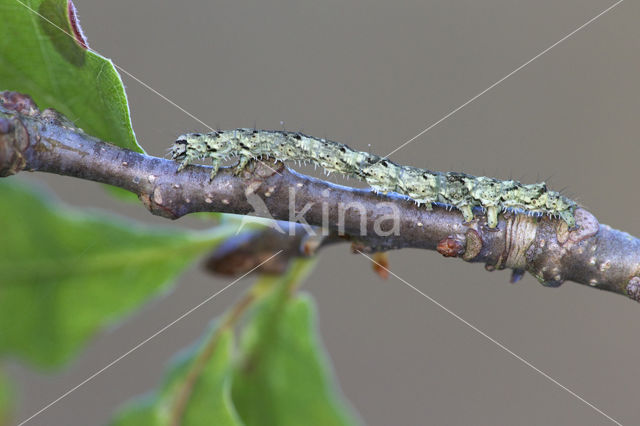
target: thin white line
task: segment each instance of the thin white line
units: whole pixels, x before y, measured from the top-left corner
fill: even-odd
[[[164,100],[210,130],[215,132],[215,129],[167,97],[122,67],[118,65],[112,60],[110,60],[113,66]],[[38,16],[68,36],[75,41],[75,37],[67,31],[24,3],[20,0],[15,0],[20,4],[34,14]],[[259,159],[255,159],[259,162],[280,176],[282,174],[277,171]],[[88,50],[96,54],[106,58],[106,57],[99,52],[91,48],[88,44],[86,44]]]
[[[470,99],[444,116],[398,147],[386,155],[385,158],[390,156],[430,130],[489,91],[543,55],[578,32],[583,29],[594,21],[614,8],[625,0],[620,0],[603,11],[558,41],[539,53],[531,59],[524,63],[514,70],[491,85],[487,88]]]
[[[115,63],[116,62],[111,61],[115,68],[116,68],[130,77],[140,84],[172,105],[187,115],[206,127],[211,131],[215,131],[215,129],[209,125],[204,122],[200,119],[183,108],[167,97],[150,86],[146,83],[135,76],[131,73]],[[97,54],[98,52],[93,51]],[[17,0],[15,1],[21,1]]]
[[[111,61],[114,66],[115,67],[163,99],[184,113],[212,131],[216,130],[204,122],[200,119],[183,108],[170,99],[139,79],[123,68]],[[20,4],[34,14],[38,16],[71,38],[75,40],[75,37],[67,31],[56,24],[20,0],[15,0]],[[86,45],[88,50],[99,55],[104,57],[101,53],[93,49],[87,44]]]
[[[466,325],[502,349],[540,374],[544,377],[587,405],[617,425],[622,426],[622,424],[579,395],[550,376],[519,355],[466,320],[408,282],[394,273],[384,266],[377,262],[372,258],[359,250],[356,251],[367,258],[378,266],[382,268],[412,289]]]
[[[142,341],[132,348],[75,386],[73,387],[57,398],[26,419],[20,422],[17,426],[22,426],[52,406],[57,403],[100,374],[129,355],[154,338],[168,329],[187,316],[242,279],[281,253],[284,250],[281,250],[276,253],[235,280],[194,307],[190,309],[173,321],[163,327],[149,337]]]

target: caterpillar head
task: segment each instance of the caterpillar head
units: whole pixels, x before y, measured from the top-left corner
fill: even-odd
[[[186,158],[188,142],[185,135],[180,135],[174,143],[174,145],[170,148],[171,158],[174,160],[181,160]]]
[[[206,157],[219,158],[225,158],[233,152],[237,147],[236,141],[229,132],[219,131],[205,134],[197,133],[188,133],[179,136],[171,149],[171,155],[174,160],[179,160],[193,158],[202,158]]]

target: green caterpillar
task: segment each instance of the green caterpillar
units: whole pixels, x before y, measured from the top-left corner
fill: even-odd
[[[172,159],[181,161],[179,172],[195,160],[210,158],[213,164],[212,179],[217,173],[222,161],[236,156],[239,160],[235,172],[241,171],[252,159],[269,157],[282,161],[310,162],[320,166],[328,172],[336,172],[363,180],[375,191],[381,193],[396,192],[409,198],[431,210],[433,202],[455,207],[460,210],[466,222],[474,220],[473,207],[480,207],[486,211],[488,228],[495,228],[498,223],[498,213],[506,210],[532,215],[547,215],[562,218],[570,228],[575,228],[574,212],[578,204],[556,192],[548,190],[545,183],[525,184],[512,180],[503,181],[487,177],[478,177],[456,172],[441,173],[413,167],[398,165],[385,158],[372,154],[354,150],[343,144],[294,132],[240,128],[234,130],[213,132],[204,134],[192,133],[181,135],[171,149]]]

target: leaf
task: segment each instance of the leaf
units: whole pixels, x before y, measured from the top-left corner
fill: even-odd
[[[257,305],[242,335],[241,344],[241,360],[235,371],[232,392],[233,400],[240,416],[247,426],[269,425],[288,426],[304,425],[309,426],[353,425],[358,423],[345,402],[341,401],[341,396],[332,374],[328,359],[324,353],[318,333],[315,309],[311,299],[305,295],[292,295],[292,288],[308,274],[314,262],[306,260],[296,262],[287,275],[281,278],[264,278],[259,286],[275,286],[274,290]]]
[[[93,213],[89,215],[45,200],[24,185],[11,178],[0,183],[0,354],[12,354],[42,366],[54,366],[66,360],[97,330],[118,320],[169,284],[181,271],[203,253],[210,250],[235,232],[235,226],[222,226],[211,232],[198,233],[140,226],[131,222]]]
[[[11,387],[8,380],[0,369],[0,426],[7,426],[11,424],[11,420],[13,412],[12,406],[13,400],[13,395]]]
[[[229,327],[219,328],[214,327],[207,338],[183,353],[173,364],[160,390],[132,402],[120,413],[112,424],[114,426],[172,426],[177,419],[182,426],[238,426],[242,424],[231,401],[230,384],[233,349],[233,332]],[[182,415],[176,418],[176,408],[186,386],[190,390]],[[198,375],[195,382],[190,382],[190,372],[199,369],[200,360],[206,360],[205,366]],[[212,351],[209,355],[207,349]]]
[[[131,122],[126,95],[122,81],[112,62],[89,49],[79,25],[73,3],[69,0],[0,0],[0,14],[2,21],[0,28],[0,78],[1,90],[10,90],[29,94],[41,109],[54,108],[65,115],[88,133],[113,144],[139,152],[144,152],[136,141]]]
[[[314,262],[306,260],[296,262],[285,276],[277,278],[264,278],[255,285],[250,293],[233,308],[203,342],[194,346],[175,362],[159,390],[135,401],[117,416],[112,426],[147,425],[155,426],[262,425],[353,425],[357,423],[339,396],[315,329],[315,316],[312,305],[306,296],[292,296],[292,290],[309,272]],[[248,304],[257,303],[244,331],[239,367],[232,357],[233,336],[231,327]],[[176,411],[177,401],[186,401],[184,411]],[[184,400],[184,388],[192,390]],[[228,394],[231,385],[232,397]],[[176,413],[184,414],[176,418]],[[202,368],[203,359],[206,367]]]

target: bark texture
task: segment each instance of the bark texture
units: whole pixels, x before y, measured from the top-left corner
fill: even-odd
[[[546,217],[538,218],[519,214],[503,213],[496,229],[488,229],[485,215],[477,212],[475,221],[464,223],[461,213],[440,205],[429,211],[396,194],[379,195],[369,190],[349,188],[299,174],[273,161],[251,163],[239,176],[226,167],[210,182],[210,167],[193,165],[178,173],[178,163],[128,150],[92,137],[53,110],[40,111],[28,96],[12,92],[0,93],[0,177],[7,177],[23,171],[52,173],[109,184],[133,192],[151,213],[172,219],[196,212],[222,212],[242,215],[264,213],[277,220],[272,228],[231,240],[207,261],[208,269],[233,274],[249,268],[269,254],[285,248],[289,257],[309,255],[324,245],[349,240],[356,251],[377,252],[408,247],[436,250],[442,255],[485,264],[488,270],[509,268],[513,270],[512,283],[521,278],[526,270],[547,286],[556,287],[568,280],[621,294],[640,302],[640,240],[601,223],[585,209],[576,210],[577,229],[570,231],[563,220]],[[297,218],[300,223],[284,222]],[[395,230],[391,216],[397,219]]]

